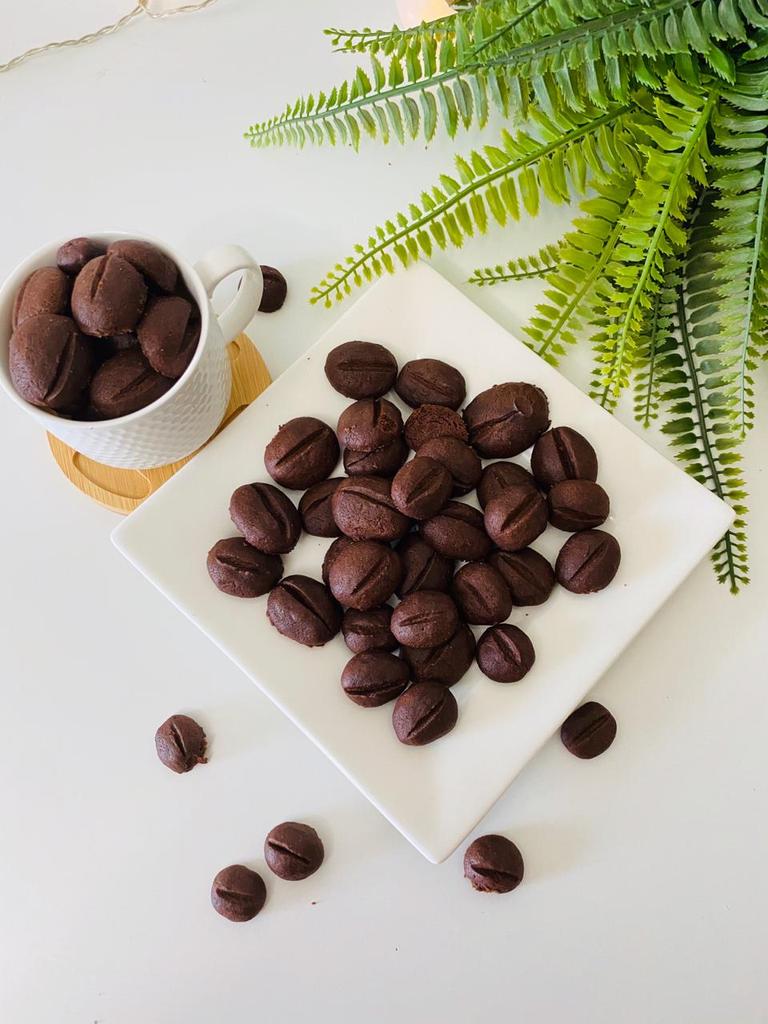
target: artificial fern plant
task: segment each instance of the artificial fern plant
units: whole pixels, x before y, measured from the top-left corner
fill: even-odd
[[[367,64],[341,85],[289,105],[281,115],[252,126],[245,135],[254,146],[338,142],[358,147],[364,134],[381,140],[432,139],[440,124],[451,137],[470,125],[487,126],[492,106],[509,122],[499,137],[457,159],[453,170],[378,228],[313,289],[312,301],[330,304],[364,282],[486,230],[538,212],[542,198],[558,204],[584,196],[579,216],[561,242],[523,259],[475,271],[471,281],[485,286],[539,275],[545,282],[544,298],[526,328],[528,343],[554,365],[578,337],[588,331],[595,351],[592,396],[611,410],[624,390],[633,385],[636,418],[645,426],[660,417],[676,456],[689,473],[733,505],[738,518],[712,554],[717,577],[735,592],[748,581],[740,444],[754,421],[753,375],[765,350],[768,304],[768,0],[479,0],[458,3],[454,15],[410,30],[327,30],[335,48],[367,55]]]

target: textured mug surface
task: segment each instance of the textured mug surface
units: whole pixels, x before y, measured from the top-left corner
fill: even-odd
[[[200,309],[201,333],[197,351],[184,374],[164,396],[150,406],[123,417],[93,422],[64,419],[30,405],[17,394],[9,377],[8,363],[12,305],[17,290],[29,274],[40,266],[54,265],[61,239],[42,248],[20,264],[0,289],[0,382],[11,398],[49,432],[88,457],[111,466],[134,469],[158,467],[182,459],[201,447],[215,432],[225,414],[231,389],[231,370],[225,347],[256,315],[264,287],[258,263],[244,250],[234,245],[211,251],[195,268],[166,243],[139,233],[95,232],[88,235],[105,245],[120,238],[140,238],[157,246],[173,260]],[[227,275],[243,271],[242,285],[230,308],[218,317],[211,306],[210,294]]]

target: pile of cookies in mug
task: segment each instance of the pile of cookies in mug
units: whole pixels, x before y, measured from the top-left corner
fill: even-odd
[[[238,487],[230,499],[230,515],[241,536],[219,540],[208,553],[208,572],[220,591],[243,599],[268,594],[268,620],[284,636],[305,646],[322,646],[341,632],[352,654],[340,680],[347,697],[362,707],[377,707],[394,700],[392,722],[397,739],[408,745],[425,745],[452,731],[458,720],[458,706],[451,689],[475,662],[486,676],[498,683],[519,683],[535,664],[535,650],[528,635],[507,620],[515,607],[543,604],[557,584],[575,594],[591,594],[611,584],[621,560],[618,540],[600,528],[609,515],[609,497],[597,481],[598,461],[591,443],[570,425],[551,428],[548,400],[541,388],[526,382],[502,382],[480,393],[464,406],[467,385],[459,370],[437,359],[416,359],[399,368],[394,356],[380,344],[353,340],[330,351],[324,368],[331,387],[354,402],[341,413],[336,429],[316,418],[304,415],[280,426],[264,453],[265,468],[275,483],[255,482]],[[283,561],[303,532],[332,539],[321,568],[322,581],[302,575],[283,575]],[[566,534],[554,567],[530,546],[550,525]],[[413,410],[404,422],[399,408],[384,396],[391,388]],[[531,449],[531,472],[508,459]],[[458,500],[475,490],[480,509]],[[346,477],[332,477],[342,451]],[[285,491],[304,491],[296,506]],[[470,626],[486,627],[477,640]]]

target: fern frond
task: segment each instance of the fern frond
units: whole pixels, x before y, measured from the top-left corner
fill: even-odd
[[[329,38],[334,51],[338,52],[379,54],[385,56],[395,54],[400,57],[404,56],[408,45],[427,36],[439,42],[446,36],[452,36],[454,32],[455,14],[431,22],[425,23],[409,28],[402,28],[396,25],[388,30],[373,29],[369,27],[358,29],[328,28],[323,31]]]
[[[637,421],[646,429],[658,417],[661,400],[661,379],[670,366],[669,361],[677,350],[677,343],[673,334],[676,291],[676,285],[671,271],[667,271],[664,283],[654,296],[639,343],[634,381],[634,414]]]
[[[552,244],[543,247],[537,252],[528,256],[510,259],[505,265],[497,265],[493,267],[477,268],[467,282],[480,286],[492,286],[502,283],[543,277],[556,270],[560,262],[560,245]]]

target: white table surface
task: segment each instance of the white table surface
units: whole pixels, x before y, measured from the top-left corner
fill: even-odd
[[[608,755],[579,763],[553,739],[482,823],[515,839],[525,856],[527,878],[516,894],[498,898],[474,894],[462,877],[460,853],[438,868],[428,864],[202,635],[131,569],[108,543],[115,516],[84,499],[59,473],[35,424],[5,401],[0,402],[2,457],[0,639],[0,1020],[13,1024],[202,1024],[249,1021],[465,1022],[489,1018],[580,1024],[751,1024],[768,1019],[764,976],[768,923],[766,780],[768,717],[768,563],[765,411],[746,447],[751,489],[753,586],[733,600],[703,564],[594,692],[619,718],[619,736]],[[238,241],[287,273],[292,292],[283,313],[258,321],[254,334],[274,375],[286,367],[338,314],[306,305],[307,290],[355,242],[435,176],[469,140],[406,148],[251,152],[239,137],[243,128],[303,90],[334,82],[352,62],[332,55],[319,30],[326,24],[387,23],[392,7],[383,2],[223,0],[210,12],[159,24],[144,21],[90,48],[44,57],[0,79],[2,219],[0,273],[49,238],[112,226],[164,235],[194,257],[220,241]],[[273,823],[289,818],[314,822],[326,840],[327,864],[307,883],[280,883],[266,872],[270,902],[254,923],[236,927],[215,916],[207,903],[211,877],[228,862],[262,865],[262,839]],[[464,283],[471,268],[555,239],[566,213],[558,211],[435,261],[439,269],[513,330],[523,323],[537,296],[536,285],[476,292]],[[51,38],[87,30],[124,11],[120,0],[15,3],[0,3],[0,60]],[[194,713],[211,736],[211,763],[182,778],[165,771],[153,755],[153,731],[168,713]],[[582,352],[565,369],[574,380],[585,381],[588,361]],[[768,409],[765,367],[757,396]]]

